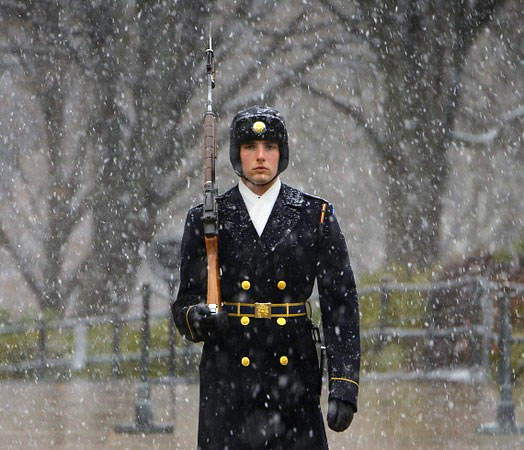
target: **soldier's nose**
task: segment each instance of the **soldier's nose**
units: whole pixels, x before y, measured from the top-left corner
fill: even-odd
[[[256,151],[257,157],[257,159],[265,159],[264,156],[264,148],[262,146],[258,146]]]

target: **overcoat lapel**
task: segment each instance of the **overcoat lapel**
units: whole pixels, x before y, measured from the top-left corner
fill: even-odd
[[[224,194],[221,203],[224,210],[222,226],[242,248],[252,248],[251,244],[259,248],[262,257],[274,251],[281,241],[285,239],[297,224],[299,220],[304,201],[301,192],[282,183],[281,189],[263,232],[260,238],[249,216],[247,209],[237,186]]]
[[[261,236],[260,241],[263,249],[264,255],[274,251],[279,244],[286,238],[297,224],[301,215],[301,209],[303,205],[303,197],[300,191],[293,189],[283,183],[281,189],[267,223]]]
[[[224,193],[219,204],[222,206],[223,214],[219,214],[219,222],[224,230],[231,235],[233,241],[239,244],[242,249],[253,248],[252,245],[260,246],[258,234],[249,216],[249,214],[240,193],[238,185]]]

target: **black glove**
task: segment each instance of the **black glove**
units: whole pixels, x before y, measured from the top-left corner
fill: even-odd
[[[338,399],[329,399],[328,404],[328,409],[327,418],[328,426],[333,430],[337,432],[341,432],[347,429],[351,423],[353,419],[354,413],[354,407],[351,403]]]
[[[199,304],[192,307],[189,312],[188,320],[194,332],[195,336],[198,340],[206,341],[217,336],[217,334],[224,332],[227,328],[229,324],[229,317],[227,311],[221,311],[217,314],[212,314],[207,304]]]

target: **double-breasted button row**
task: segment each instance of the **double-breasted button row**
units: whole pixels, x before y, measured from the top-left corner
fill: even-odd
[[[241,362],[242,366],[247,367],[249,366],[251,362],[249,357],[245,356],[241,358]],[[280,365],[284,366],[288,365],[289,361],[288,357],[284,355],[279,358]]]
[[[247,291],[248,290],[251,288],[251,284],[250,281],[246,280],[245,280],[241,282],[241,287],[242,289]],[[283,280],[281,280],[277,282],[277,287],[279,290],[283,290],[286,289],[287,285],[287,283]]]
[[[250,322],[250,318],[247,316],[242,316],[240,319],[240,323],[244,326],[250,325],[249,324]],[[285,318],[283,317],[278,317],[276,321],[278,325],[282,326],[286,325],[287,322]]]

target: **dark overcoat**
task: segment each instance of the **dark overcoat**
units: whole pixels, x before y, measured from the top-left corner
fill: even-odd
[[[219,231],[219,257],[222,297],[224,302],[255,302],[290,303],[304,302],[309,299],[316,279],[318,284],[324,339],[327,350],[330,396],[350,402],[356,409],[359,377],[360,351],[358,299],[345,241],[331,206],[323,200],[283,184],[262,236],[257,235],[237,186],[218,197]],[[292,317],[285,320],[246,318],[230,316],[228,329],[216,338],[205,342],[200,363],[200,403],[198,445],[201,450],[217,449],[224,450],[266,449],[306,450],[327,449],[327,441],[320,408],[320,369],[309,317]],[[201,219],[203,210],[200,204],[189,211],[182,240],[180,286],[177,298],[172,307],[176,326],[186,338],[195,341],[200,340],[188,320],[189,308],[206,299],[206,258]],[[321,225],[322,206],[325,202],[328,207]]]

